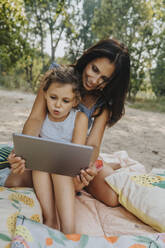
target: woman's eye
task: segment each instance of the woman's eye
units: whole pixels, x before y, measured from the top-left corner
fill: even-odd
[[[99,72],[98,68],[94,65],[92,65],[92,70],[97,73]]]
[[[102,78],[103,82],[107,82],[108,78],[104,76]]]

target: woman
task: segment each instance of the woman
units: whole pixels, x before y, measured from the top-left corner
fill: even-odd
[[[107,39],[99,42],[84,52],[84,54],[79,58],[74,66],[75,72],[80,74],[82,81],[82,88],[83,90],[81,103],[79,107],[81,111],[85,112],[88,117],[90,129],[86,144],[94,147],[94,151],[92,159],[92,163],[96,161],[99,154],[101,143],[106,126],[112,127],[124,114],[124,104],[129,85],[130,71],[130,60],[128,52],[124,45],[113,39]],[[105,166],[95,177],[89,175],[88,180],[84,181],[84,185],[89,193],[90,193],[97,199],[110,206],[118,204],[118,199],[116,195],[109,187],[104,180],[105,177],[113,172],[113,169]],[[47,112],[46,105],[43,94],[42,86],[41,86],[33,106],[31,113],[24,126],[23,133],[29,135],[38,136]],[[16,186],[22,185],[27,186],[31,186],[32,184],[31,176],[30,172],[26,171],[20,176],[17,174],[24,170],[25,165],[25,161],[20,158],[16,158],[12,153],[9,157],[9,161],[11,164],[13,173],[16,173],[17,175],[13,174],[8,177],[5,186]],[[15,181],[14,185],[13,185],[13,181]]]

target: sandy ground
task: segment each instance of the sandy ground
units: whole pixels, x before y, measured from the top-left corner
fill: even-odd
[[[165,114],[155,113],[132,109],[126,106],[126,112],[124,117],[112,128],[106,129],[103,140],[101,148],[101,152],[112,153],[118,151],[123,150],[127,151],[129,156],[134,159],[142,163],[146,168],[149,172],[153,167],[161,168],[165,168]],[[29,93],[23,93],[19,91],[9,91],[0,89],[0,144],[6,144],[12,141],[12,132],[21,132],[24,123],[31,109],[35,96]]]

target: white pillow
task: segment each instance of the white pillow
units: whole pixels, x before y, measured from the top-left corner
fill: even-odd
[[[152,173],[148,174],[141,174],[128,172],[121,172],[115,173],[105,178],[105,180],[119,196],[119,201],[125,208],[136,216],[140,219],[145,223],[151,226],[156,230],[160,232],[165,232],[165,169],[163,172],[161,169],[160,174],[157,170],[153,175]]]

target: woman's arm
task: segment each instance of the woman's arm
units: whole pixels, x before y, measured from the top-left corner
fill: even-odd
[[[78,112],[76,116],[75,125],[73,133],[72,140],[73,143],[85,145],[87,137],[88,125],[88,119],[84,112]],[[95,172],[97,171],[90,168],[88,168],[85,170],[81,169],[80,174],[73,178],[74,186],[75,184],[75,189],[76,191],[80,191],[83,188],[89,184],[89,183],[94,177],[97,173]]]
[[[24,125],[22,133],[27,134],[33,136],[38,136],[40,132],[41,127],[46,115],[46,104],[43,91],[43,86],[41,86],[37,95],[31,111],[30,115]],[[12,151],[8,158],[8,160],[11,166],[12,172],[16,174],[20,174],[24,173],[25,169],[25,159],[24,161],[21,157],[17,157]]]
[[[72,143],[81,144],[85,145],[87,137],[88,125],[88,118],[85,114],[85,113],[78,111],[80,112],[77,112],[76,116],[74,129],[72,137]]]
[[[97,159],[100,151],[100,147],[104,133],[106,125],[107,125],[107,121],[109,117],[109,111],[105,109],[106,110],[103,110],[102,114],[95,118],[92,128],[89,135],[87,139],[86,145],[93,146],[94,148],[94,153],[93,151],[91,162],[93,162],[94,163]]]
[[[33,136],[39,136],[40,130],[41,128],[46,115],[46,102],[44,97],[43,86],[44,85],[42,85],[39,90],[35,100],[30,114],[24,125],[22,133],[27,134]]]

